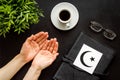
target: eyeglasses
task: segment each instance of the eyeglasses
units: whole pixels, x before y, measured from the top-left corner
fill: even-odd
[[[117,36],[116,33],[109,29],[105,29],[101,24],[95,21],[94,21],[89,22],[91,23],[89,27],[94,31],[97,32],[101,32],[103,29],[103,33],[104,37],[110,40],[116,39],[114,38]]]

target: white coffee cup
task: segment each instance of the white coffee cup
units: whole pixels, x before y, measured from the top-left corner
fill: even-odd
[[[71,26],[70,25],[71,18],[71,14],[69,10],[65,9],[63,9],[59,12],[58,17],[59,22],[63,24],[67,27]]]

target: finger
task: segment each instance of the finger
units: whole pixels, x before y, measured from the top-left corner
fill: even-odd
[[[60,53],[57,53],[53,55],[57,57],[59,54]]]
[[[45,41],[47,40],[48,36],[49,35],[44,36],[38,43],[40,45]]]
[[[38,42],[39,42],[39,41],[45,33],[43,32],[41,32],[38,36],[37,34],[35,41]]]
[[[56,40],[55,38],[54,38],[51,43],[49,51],[52,53],[53,51]]]
[[[47,49],[49,51],[52,44],[52,40],[54,39],[51,39],[48,44]]]
[[[52,49],[53,41],[55,40],[51,39],[50,42],[50,44],[48,48],[48,51],[52,52],[52,51],[53,47]]]
[[[43,30],[42,32],[40,32],[34,35],[35,36],[34,40],[36,41],[42,34],[44,34]]]
[[[52,59],[53,59],[54,62],[55,60],[59,54],[60,53],[56,53],[54,54]]]
[[[40,36],[39,37],[36,41],[38,44],[42,39],[46,38],[47,40],[48,34],[46,31],[45,33],[44,33]]]
[[[47,48],[47,46],[49,42],[48,39],[43,46],[42,49],[42,50],[46,50]]]
[[[32,34],[30,37],[28,37],[26,41],[30,42],[31,41],[35,38],[34,37]]]
[[[58,49],[58,42],[56,42],[54,46],[52,54],[53,52],[53,54],[57,53]]]
[[[51,44],[51,42],[50,40],[47,46],[47,49],[45,49],[49,51],[49,48]]]
[[[44,43],[45,45],[47,40],[46,40],[40,45],[39,46],[40,51],[44,45]]]

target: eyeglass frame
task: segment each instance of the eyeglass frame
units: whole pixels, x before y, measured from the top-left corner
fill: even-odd
[[[117,36],[115,32],[109,29],[104,28],[101,24],[95,21],[90,21],[90,23],[91,23],[89,27],[93,30],[93,31],[98,33],[103,31],[103,36],[108,39],[110,40],[114,40],[116,36]],[[99,27],[99,30],[98,30],[94,28],[93,27],[93,26],[97,28]],[[112,37],[106,36],[110,34],[111,34]]]

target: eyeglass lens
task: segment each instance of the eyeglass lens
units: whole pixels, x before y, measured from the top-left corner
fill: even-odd
[[[91,21],[91,23],[90,27],[93,31],[98,32],[102,31],[103,28],[102,25],[94,21]]]
[[[106,29],[103,33],[104,36],[108,39],[113,40],[116,36],[116,35],[112,30],[108,29]]]

